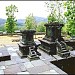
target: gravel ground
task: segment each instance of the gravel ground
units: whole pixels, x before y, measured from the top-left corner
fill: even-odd
[[[17,45],[15,44],[19,43],[19,41],[21,38],[21,36],[19,35],[14,35],[12,36],[0,36],[0,46],[5,45]],[[45,36],[43,35],[36,35],[36,39],[33,40],[35,41],[39,39],[41,39]],[[34,37],[35,39],[35,36]],[[16,43],[16,41],[17,41],[17,42]]]
[[[14,45],[18,43],[19,42],[11,42],[14,40],[19,40],[20,38],[20,36],[11,36],[13,37],[9,36],[0,36],[0,45],[4,45],[8,44],[12,45],[13,44]]]

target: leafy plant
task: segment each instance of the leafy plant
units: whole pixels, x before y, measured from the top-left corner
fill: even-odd
[[[50,12],[49,16],[48,17],[48,22],[56,22],[54,21],[59,22],[63,23],[65,21],[63,19],[65,18],[60,14],[62,13],[61,9],[63,8],[63,3],[59,1],[50,1],[50,3],[48,2],[46,2],[46,7],[47,5],[48,12]]]
[[[36,29],[37,32],[45,32],[45,29],[46,31],[44,24],[46,23],[44,22],[39,22]]]
[[[25,25],[25,29],[29,29],[28,30],[32,29],[36,29],[36,22],[34,17],[33,14],[29,14],[26,18]]]
[[[0,26],[0,31],[5,31],[5,27],[4,26]]]
[[[70,36],[71,36],[75,35],[75,1],[66,1],[64,4],[64,5],[66,9],[67,10],[64,14],[67,20],[66,24],[67,26],[67,34],[68,32]]]
[[[16,29],[17,24],[17,20],[15,18],[14,13],[17,12],[18,12],[18,10],[16,6],[14,5],[9,5],[11,6],[7,6],[6,9],[6,13],[7,19],[5,25],[5,26],[7,33],[11,33],[11,36],[12,34]]]

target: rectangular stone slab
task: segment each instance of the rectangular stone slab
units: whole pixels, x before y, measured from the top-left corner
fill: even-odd
[[[0,57],[0,61],[4,61],[9,60],[11,59],[10,54],[8,52],[6,47],[1,47],[0,50],[0,55],[1,53]]]

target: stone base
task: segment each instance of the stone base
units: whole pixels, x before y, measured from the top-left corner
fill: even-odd
[[[40,54],[37,50],[36,53],[38,56],[41,56],[41,52]]]
[[[20,51],[17,51],[18,55],[22,58],[27,57],[27,55],[23,55]]]
[[[35,60],[41,59],[37,56],[34,56],[32,57],[28,55],[28,57],[27,57],[30,61]]]
[[[70,52],[60,53],[59,51],[58,55],[63,58],[67,58],[70,57]]]
[[[0,61],[4,61],[12,59],[11,58],[11,57],[6,48],[2,47],[4,48],[0,48]]]
[[[39,46],[39,49],[45,52],[50,55],[50,50],[48,50],[44,48],[41,46]]]
[[[56,43],[55,42],[51,42],[46,40],[38,40],[41,42],[41,46],[40,44],[39,48],[50,55],[56,55]]]
[[[31,46],[35,46],[35,51],[38,56],[41,56],[41,52],[40,54],[37,50],[38,45],[24,45],[20,43],[18,44],[19,46],[19,51],[17,51],[17,52],[21,58],[26,57],[27,57],[28,54],[29,56],[29,47]]]
[[[75,40],[68,40],[64,42],[69,46],[73,48],[74,51],[75,49]]]
[[[24,45],[20,43],[17,45],[19,45],[19,49],[18,53],[21,58],[26,57],[27,57],[27,56],[29,53],[29,45]]]
[[[56,60],[49,62],[53,64],[62,70],[68,74],[66,75],[68,75],[72,74],[70,75],[75,74],[75,62],[74,64],[75,60],[75,57],[68,57],[70,58],[59,59],[58,61]]]
[[[11,60],[10,55],[6,55],[8,56],[2,56],[0,57],[0,61],[2,61]]]

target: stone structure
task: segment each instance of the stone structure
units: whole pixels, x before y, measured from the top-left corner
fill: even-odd
[[[28,52],[32,52],[31,54],[32,54],[34,53],[32,51],[28,51],[30,50],[29,47],[34,47],[32,46],[36,47],[32,50],[36,53],[36,57],[38,55],[42,55],[37,51],[37,47],[40,45],[37,45],[34,41],[33,36],[36,31],[34,30],[23,30],[21,31],[22,35],[22,38],[19,44],[17,45],[19,45],[19,49],[18,54],[22,57],[27,57],[30,53]]]
[[[11,60],[11,56],[8,51],[6,47],[0,47],[0,61],[4,61]]]
[[[70,52],[69,52],[72,48],[65,43],[65,41],[60,41],[60,43],[57,39],[56,41],[57,45],[56,47],[57,51],[57,54],[64,58],[70,57]]]
[[[75,40],[65,40],[65,43],[69,46],[73,48],[74,51],[75,49]]]
[[[66,56],[69,56],[70,54],[66,49],[65,50],[63,50],[63,47],[65,47],[66,45],[64,45],[63,47],[61,47],[61,41],[64,41],[64,39],[61,37],[61,29],[65,25],[61,24],[59,22],[52,22],[52,23],[45,24],[45,27],[46,27],[46,34],[45,37],[42,40],[39,40],[41,42],[40,49],[48,53],[49,54],[51,55],[57,54],[57,49],[56,49],[57,47],[59,48],[58,45],[62,48],[59,50],[62,51],[62,55],[61,55],[61,52],[59,53],[61,56],[65,56],[65,54],[67,54]],[[65,54],[63,54],[64,52],[67,52]],[[60,43],[57,45],[57,43]],[[56,40],[58,40],[58,42]],[[63,43],[64,44],[64,43]],[[65,51],[66,50],[66,51]]]
[[[66,59],[61,59],[57,61],[58,60],[51,61],[51,63],[55,65],[65,72],[69,75],[70,74],[75,74],[75,62],[74,64],[75,60],[75,57],[71,57]]]
[[[61,29],[64,25],[57,22],[53,22],[51,23],[45,24],[46,30],[46,36],[43,38],[49,40],[51,42],[55,42],[56,39],[60,40],[58,41],[63,40],[61,36]]]

